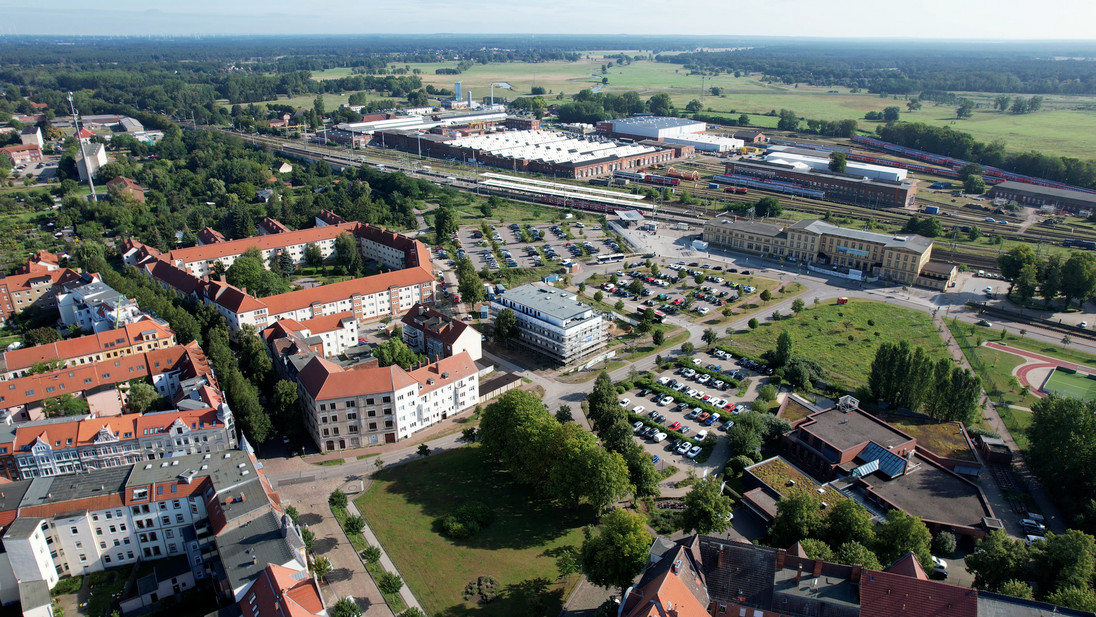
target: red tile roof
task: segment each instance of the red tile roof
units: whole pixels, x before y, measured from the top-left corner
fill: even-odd
[[[2,151],[10,153],[28,151],[40,151],[40,147],[36,144],[25,144],[21,145],[16,145],[0,148],[0,151]]]
[[[87,139],[92,137],[96,134],[86,128],[81,128],[77,136],[82,139]]]
[[[398,366],[380,367],[373,365],[362,365],[346,370],[336,364],[317,356],[307,363],[298,376],[298,380],[314,400],[327,400],[390,392],[412,386],[417,383],[408,373]]]
[[[204,294],[218,304],[236,314],[252,312],[263,309],[267,306],[265,302],[246,293],[242,290],[227,283],[223,282],[209,281],[205,286]],[[265,300],[269,301],[280,296],[274,296]]]
[[[113,188],[117,187],[123,189],[125,189],[142,192],[145,190],[137,182],[132,179],[122,176],[117,176],[106,183],[106,186]]]
[[[228,240],[219,231],[207,226],[197,233],[197,240],[203,245],[212,244],[220,242],[225,242]]]
[[[198,291],[203,286],[203,280],[164,261],[156,260],[143,266],[149,275],[183,295],[188,296]]]
[[[323,613],[325,609],[319,589],[314,579],[307,576],[307,572],[302,573],[274,564],[268,564],[256,579],[251,589],[255,594],[255,604],[244,606],[245,600],[241,600],[241,609],[246,609],[243,615],[260,614],[265,615],[269,614],[278,617],[314,617]]]
[[[257,227],[269,234],[275,234],[290,233],[291,230],[279,221],[270,217],[265,217],[257,223]]]
[[[886,572],[892,573],[923,580],[930,580],[914,553],[909,552],[886,569]]]
[[[708,598],[703,580],[693,572],[685,547],[678,546],[663,556],[659,562],[651,567],[637,586],[631,589],[623,604],[620,614],[625,617],[665,617],[669,615],[677,615],[681,617],[694,616],[700,617],[708,615]]]
[[[410,376],[420,384],[420,393],[426,393],[453,382],[478,373],[478,368],[470,356],[465,350],[458,354],[450,357],[444,358],[417,369],[411,371]]]
[[[80,274],[73,270],[66,268],[45,272],[39,271],[26,274],[20,274],[8,276],[0,278],[0,285],[7,286],[9,292],[25,290],[31,289],[34,283],[42,283],[47,281],[53,284],[65,283],[78,280],[80,279]]]
[[[374,275],[268,297],[259,301],[268,308],[268,313],[271,317],[317,304],[325,304],[347,299],[354,295],[371,295],[394,288],[400,288],[418,284],[432,283],[434,279],[433,271],[416,267],[382,273]]]
[[[415,329],[429,333],[430,337],[441,341],[447,345],[452,346],[471,326],[462,321],[454,319],[422,303],[418,303],[401,319],[404,324]]]
[[[37,346],[8,351],[2,354],[4,368],[9,371],[17,370],[30,367],[37,362],[42,362],[52,359],[60,359],[65,360],[133,346],[140,342],[157,341],[171,339],[175,336],[169,328],[146,316],[139,320],[119,328],[99,333]]]
[[[860,617],[978,617],[978,591],[936,581],[913,578],[895,573],[866,570],[862,573],[860,585]]]
[[[253,237],[173,250],[166,254],[166,258],[173,262],[181,260],[185,264],[208,261],[225,257],[240,255],[253,245],[261,250],[268,250],[332,239],[344,232],[353,232],[354,223],[345,224],[305,229],[287,233]]]

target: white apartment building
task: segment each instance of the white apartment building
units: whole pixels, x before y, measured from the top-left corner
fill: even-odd
[[[575,295],[551,286],[539,284],[527,284],[506,291],[491,303],[491,313],[497,317],[498,313],[507,308],[512,309],[516,315],[518,334],[515,342],[529,349],[542,354],[561,364],[569,364],[601,351],[607,343],[607,324],[597,310],[590,306],[578,302]]]

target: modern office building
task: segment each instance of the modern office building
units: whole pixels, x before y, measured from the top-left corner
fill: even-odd
[[[543,355],[560,364],[569,364],[597,353],[606,347],[608,325],[597,310],[578,301],[575,295],[549,285],[537,284],[528,284],[508,290],[491,302],[491,312],[496,318],[503,309],[512,309],[516,315],[518,332],[514,342]]]

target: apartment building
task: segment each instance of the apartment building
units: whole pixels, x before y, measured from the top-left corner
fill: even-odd
[[[914,284],[919,277],[936,276],[926,271],[931,259],[933,243],[930,239],[914,234],[883,234],[840,227],[820,220],[802,220],[790,226],[784,226],[722,215],[709,220],[705,225],[701,239],[711,244],[774,259],[784,259],[795,262],[836,267],[905,284]]]
[[[27,265],[28,272],[0,278],[0,315],[4,320],[29,308],[53,309],[57,307],[57,294],[64,284],[80,280],[81,276],[77,271],[66,268],[47,270],[32,267]]]
[[[62,283],[57,293],[57,306],[62,322],[66,327],[77,325],[85,332],[99,332],[121,327],[128,323],[135,322],[144,316],[135,300],[127,297],[104,283],[98,274],[85,274],[78,280]]]
[[[599,352],[606,346],[608,325],[597,310],[590,306],[578,302],[574,295],[557,288],[540,284],[528,284],[508,290],[491,302],[491,313],[497,317],[498,313],[508,307],[516,313],[518,334],[514,341],[521,346],[541,354],[561,364],[569,364]]]
[[[276,360],[283,363],[285,374],[297,382],[307,430],[323,452],[334,451],[378,443],[393,443],[451,416],[464,412],[479,403],[479,369],[466,351],[411,370],[405,370],[398,366],[380,367],[375,360],[346,367],[311,353],[285,355]]]
[[[196,454],[100,470],[74,476],[36,478],[6,484],[0,503],[0,520],[7,523],[3,533],[4,548],[20,586],[42,580],[52,589],[60,576],[83,575],[113,567],[168,558],[186,559],[193,581],[211,581],[225,600],[253,605],[259,592],[270,593],[272,582],[280,597],[308,578],[304,542],[282,507],[247,445],[243,449],[206,454]],[[280,579],[264,581],[264,571],[273,566],[295,583]],[[323,615],[322,600],[308,602],[312,614]]]
[[[416,353],[424,354],[431,360],[449,357],[466,351],[474,361],[482,358],[481,333],[465,322],[452,318],[420,302],[410,309],[402,318],[402,339]]]
[[[83,365],[148,351],[175,346],[177,338],[166,322],[144,315],[137,321],[115,329],[38,346],[21,348],[0,353],[0,380],[7,380],[23,376],[36,364],[58,361],[62,367]]]
[[[280,319],[260,333],[269,346],[276,343],[295,344],[300,352],[309,351],[328,358],[342,354],[348,349],[359,345],[359,331],[358,322],[351,311],[300,321],[289,319]]]

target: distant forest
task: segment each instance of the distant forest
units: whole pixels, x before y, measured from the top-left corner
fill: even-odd
[[[706,51],[657,55],[657,61],[684,65],[689,70],[705,73],[760,73],[765,80],[789,85],[799,83],[820,86],[837,86],[886,95],[914,95],[925,92],[956,91],[1043,94],[1096,94],[1096,49],[1092,45],[1063,42],[1054,47],[1045,44],[955,44],[941,43],[937,45],[831,42],[814,44],[761,46],[734,51]]]

